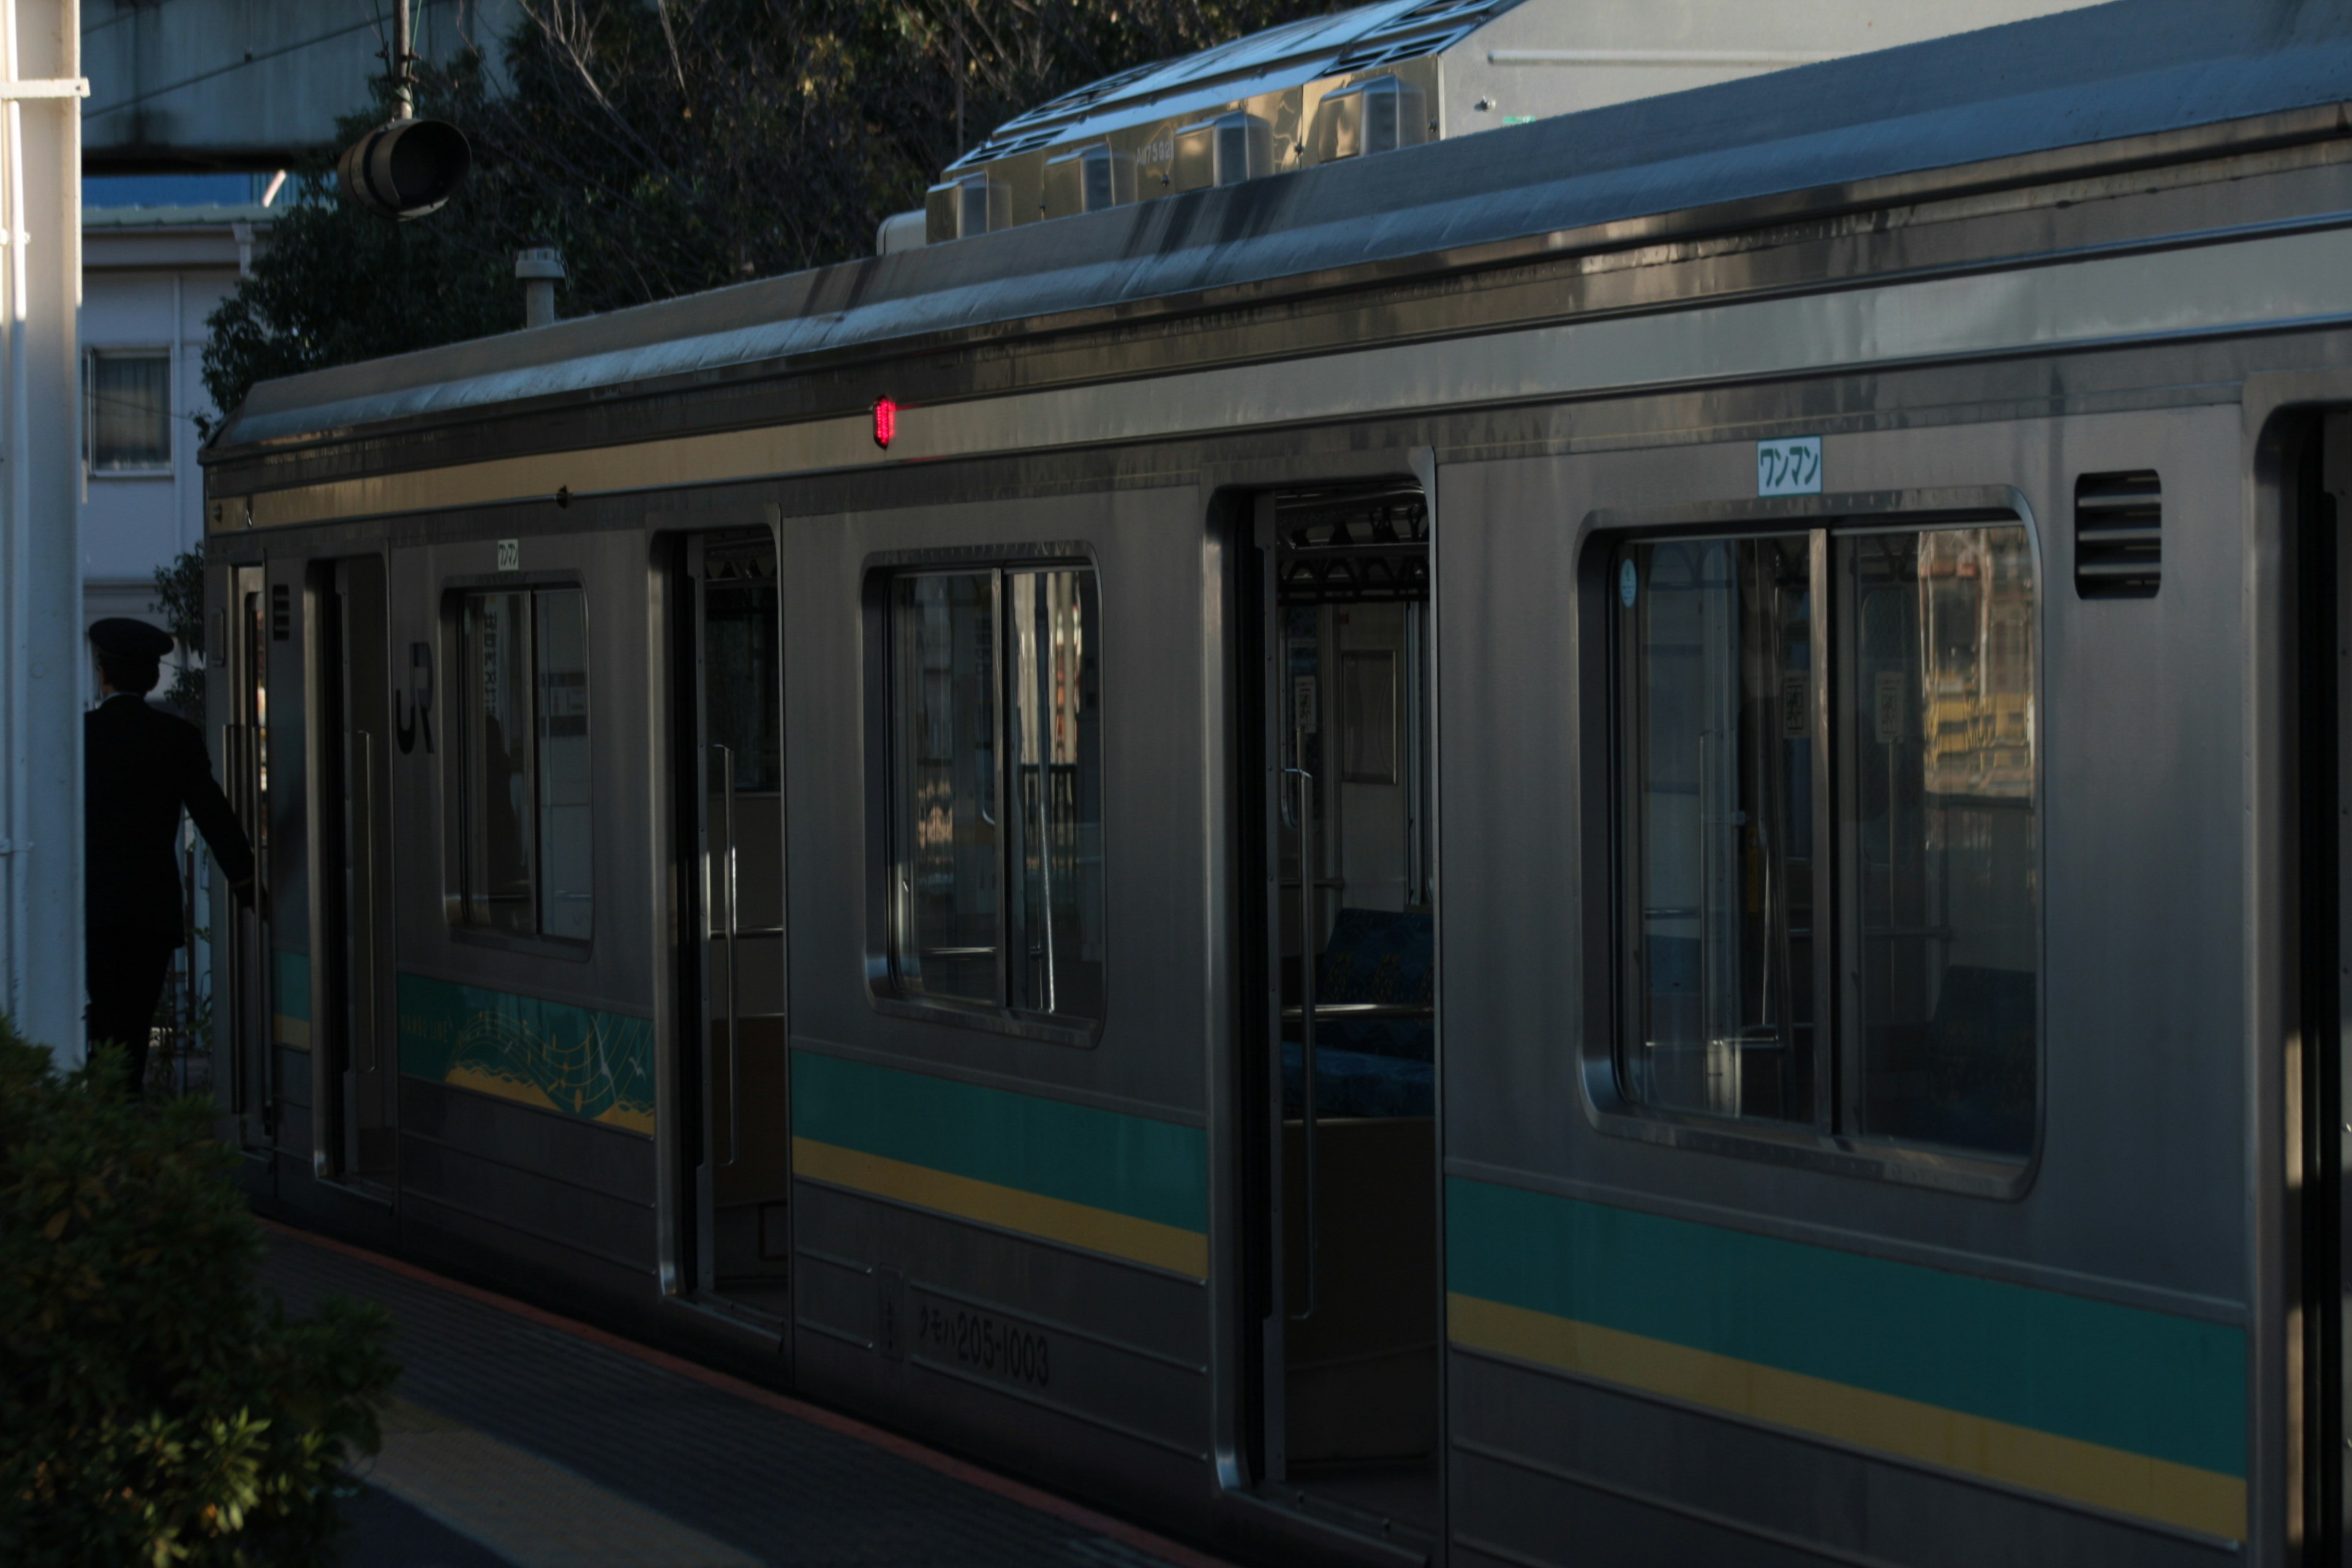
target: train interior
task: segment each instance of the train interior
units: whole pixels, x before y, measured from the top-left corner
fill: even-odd
[[[1433,1533],[1439,1525],[1434,883],[1428,670],[1429,514],[1419,486],[1407,483],[1281,493],[1260,501],[1260,529],[1271,531],[1266,777],[1274,795],[1265,814],[1273,881],[1265,942],[1280,994],[1266,1100],[1276,1106],[1278,1306],[1271,1313],[1265,1393],[1267,1472],[1304,1502],[1390,1534]]]
[[[774,542],[763,532],[696,537],[686,545],[690,613],[680,618],[691,645],[679,663],[691,687],[679,705],[684,775],[675,795],[687,807],[685,863],[702,868],[691,889],[700,913],[680,994],[692,1016],[677,1037],[703,1043],[681,1066],[681,1103],[700,1108],[686,1148],[690,1243],[698,1292],[718,1304],[778,1323],[788,1319],[790,1256],[787,1018],[785,1009],[781,624]]]

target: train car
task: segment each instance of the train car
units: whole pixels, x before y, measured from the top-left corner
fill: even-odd
[[[257,912],[216,903],[222,1124],[264,1209],[620,1326],[1257,1562],[1369,1563],[2290,1564],[2344,1552],[2344,1231],[2347,560],[2336,521],[2352,463],[2352,6],[2341,0],[2134,0],[1420,144],[1301,132],[1317,166],[1150,184],[1186,137],[1139,142],[1149,198],[992,228],[987,158],[959,167],[933,241],[832,268],[259,385],[205,451],[211,738],[267,861]]]

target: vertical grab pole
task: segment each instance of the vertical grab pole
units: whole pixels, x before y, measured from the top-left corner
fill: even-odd
[[[357,1016],[369,1048],[367,1067],[359,1070],[371,1074],[380,1071],[380,1011],[377,995],[377,870],[374,851],[376,837],[373,738],[368,731],[352,731],[362,810],[356,814],[361,868],[361,896],[356,901],[364,935],[353,967],[360,973],[365,1003]]]
[[[1306,1254],[1306,1303],[1304,1310],[1289,1314],[1293,1321],[1309,1320],[1317,1311],[1318,1261],[1318,1191],[1317,1145],[1317,1004],[1315,965],[1318,934],[1316,909],[1319,864],[1315,837],[1313,774],[1301,766],[1285,770],[1298,780],[1301,933],[1300,974],[1302,1043],[1302,1158],[1305,1177]],[[1296,756],[1304,762],[1304,729],[1297,731]]]
[[[738,897],[735,821],[735,785],[732,750],[721,743],[710,747],[722,762],[722,811],[723,858],[720,874],[724,890],[725,920],[723,931],[726,952],[725,1012],[728,1034],[729,1098],[729,1128],[728,1156],[722,1165],[731,1166],[740,1161],[740,1081],[738,955]]]

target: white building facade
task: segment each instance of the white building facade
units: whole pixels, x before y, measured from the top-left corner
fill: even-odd
[[[83,216],[81,541],[84,623],[112,615],[161,620],[153,607],[155,573],[201,540],[200,418],[214,413],[201,378],[208,316],[236,286],[270,216],[267,207],[254,205],[85,208]]]

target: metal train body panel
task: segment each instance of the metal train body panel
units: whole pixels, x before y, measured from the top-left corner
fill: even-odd
[[[2341,1536],[2340,1247],[2331,963],[2340,933],[2334,494],[2352,479],[2352,151],[2322,65],[2352,58],[2352,13],[2118,6],[1478,138],[1157,203],[260,388],[209,453],[215,727],[235,766],[253,689],[265,689],[272,922],[224,942],[225,1110],[267,1204],[669,1341],[1243,1552],[1359,1562],[2282,1563]],[[1657,840],[1628,835],[1636,551],[1771,539],[1825,657],[1780,668],[1780,756],[1813,758],[1806,922],[1819,1079],[1750,1114],[1745,1051],[1793,1074],[1795,1034],[1712,1040],[1704,1106],[1632,1088],[1630,881]],[[1998,1151],[1868,1133],[1860,977],[1871,928],[1860,837],[1861,755],[1911,722],[1860,685],[1864,559],[1941,530],[1998,534],[2026,592],[2030,679],[1968,721],[2026,740],[2031,767],[2002,796],[2010,881],[2032,889],[2025,984],[1969,977],[2032,1048]],[[1024,1005],[1019,966],[1062,952],[1048,887],[1043,939],[922,949],[919,962],[997,965],[984,999],[908,984],[909,864],[933,828],[1011,889],[1066,863],[1002,849],[1033,779],[1013,757],[1028,654],[999,620],[924,619],[918,579],[1011,606],[1042,574],[1084,587],[1098,818],[1099,925],[1076,948],[1108,978],[1094,1015]],[[500,672],[473,595],[510,595],[588,708],[529,786],[588,759],[593,930],[534,892],[553,938],[467,930],[480,805],[451,750]],[[2160,581],[2151,595],[2103,595],[2084,482],[2160,475]],[[1411,1109],[1308,1114],[1368,1021],[1435,1040]],[[944,774],[901,781],[951,689],[993,729],[975,817]],[[382,561],[386,813],[351,783],[363,668],[370,558]],[[775,772],[746,764],[723,696],[744,637],[773,637]],[[1429,863],[1371,920],[1346,873],[1393,800]],[[1759,442],[1819,437],[1812,491],[1759,495]],[[1344,992],[1343,926],[1428,996]],[[1553,182],[1544,160],[1669,130],[1685,140]],[[1911,1094],[1990,1026],[1935,1018]],[[2047,62],[2091,39],[2116,57],[2086,84]],[[1793,891],[1745,905],[1793,952]],[[1349,1423],[1405,1435],[1374,1457],[1344,1442]],[[887,452],[866,410],[885,394],[903,405]],[[588,633],[577,672],[562,652],[576,588]],[[397,1082],[368,1078],[368,1042],[397,1046]],[[543,837],[544,885],[579,852]]]

